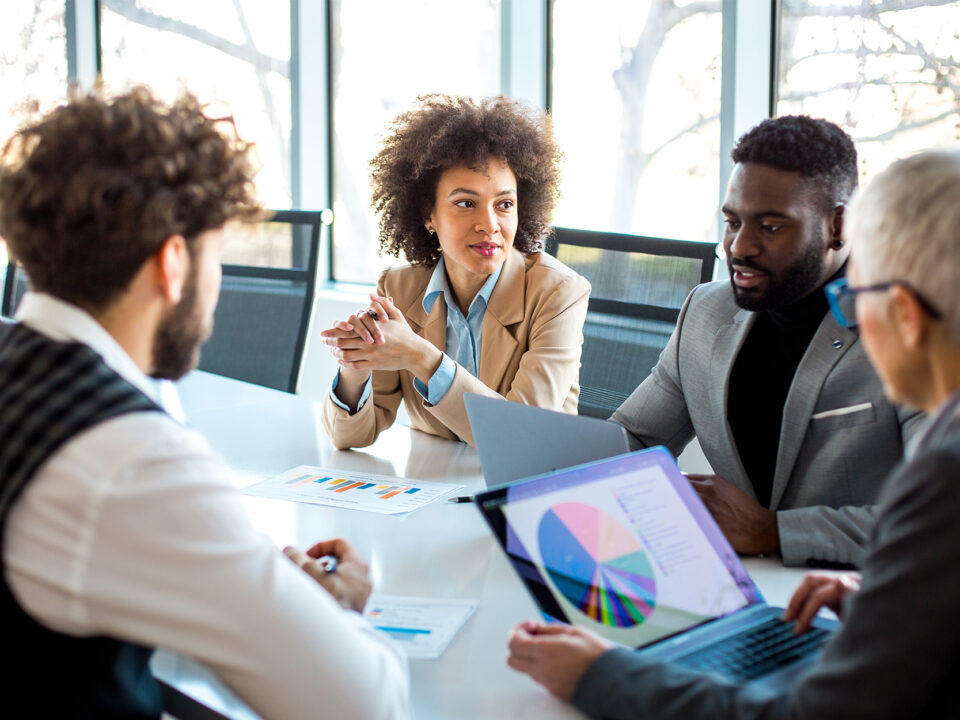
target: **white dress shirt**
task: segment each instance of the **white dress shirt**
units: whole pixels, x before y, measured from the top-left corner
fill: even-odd
[[[3,562],[7,580],[23,609],[49,628],[74,636],[104,635],[166,649],[194,658],[212,669],[253,709],[266,718],[405,718],[409,716],[407,663],[395,646],[380,637],[359,614],[343,610],[329,594],[286,558],[270,540],[254,530],[230,478],[230,470],[200,435],[160,412],[138,412],[108,420],[71,439],[42,465],[10,513],[5,531]],[[22,323],[55,340],[81,342],[95,349],[112,369],[159,403],[158,388],[93,317],[50,296],[27,293],[16,316]]]

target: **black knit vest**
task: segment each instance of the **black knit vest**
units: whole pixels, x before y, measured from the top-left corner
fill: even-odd
[[[43,462],[74,436],[110,418],[134,411],[158,411],[159,407],[110,368],[93,350],[82,344],[56,342],[21,325],[14,325],[0,337],[0,559],[2,563],[6,520],[15,502]],[[0,603],[5,653],[11,664],[4,672],[4,705],[29,709],[30,717],[111,718],[159,718],[162,708],[160,690],[148,667],[152,649],[106,637],[75,638],[46,628],[26,614],[10,591],[5,572],[0,575]]]

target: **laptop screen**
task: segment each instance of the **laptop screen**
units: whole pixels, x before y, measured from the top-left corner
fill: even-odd
[[[547,474],[507,487],[478,494],[477,503],[525,585],[547,618],[587,627],[616,642],[633,647],[641,647],[764,600],[725,537],[666,449],[657,447]]]

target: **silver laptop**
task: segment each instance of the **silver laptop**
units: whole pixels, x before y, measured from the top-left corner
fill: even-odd
[[[778,688],[787,686],[817,656],[837,622],[817,617],[811,630],[797,637],[782,619],[783,609],[768,606],[738,557],[666,448],[657,447],[550,473],[476,495],[477,505],[546,619],[583,626],[646,655],[743,682],[757,682]]]
[[[487,487],[492,488],[523,478],[628,452],[630,448],[627,432],[622,426],[595,418],[581,417],[466,392],[464,400]]]

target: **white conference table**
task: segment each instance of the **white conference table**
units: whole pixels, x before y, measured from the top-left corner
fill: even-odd
[[[505,664],[507,632],[519,621],[538,616],[538,611],[500,549],[473,503],[452,504],[442,500],[402,517],[245,496],[254,524],[281,547],[289,543],[304,548],[320,539],[345,536],[369,561],[375,591],[396,595],[479,600],[479,607],[438,660],[410,660],[411,694],[414,716],[422,720],[486,718],[581,718],[582,714],[552,697],[530,679],[509,669]],[[466,485],[465,495],[484,489],[477,453],[465,444],[447,441],[398,425],[387,430],[372,447],[358,451],[334,451],[321,428],[320,404],[295,396],[197,371],[180,381],[178,388],[188,424],[200,430],[236,471],[238,488],[302,464]],[[187,659],[160,650],[154,658],[153,673],[184,696],[177,705],[179,717],[215,717],[209,710],[230,718],[257,718],[210,671]],[[747,559],[745,564],[769,603],[783,606],[803,575],[803,570],[787,569],[774,559]]]

